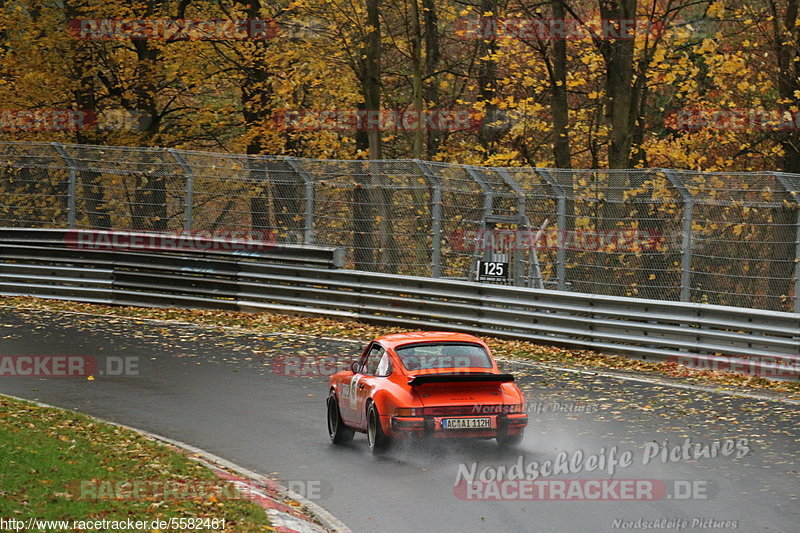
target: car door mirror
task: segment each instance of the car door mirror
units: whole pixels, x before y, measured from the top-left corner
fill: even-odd
[[[350,367],[353,373],[358,373],[359,371],[359,362],[357,361],[353,361]]]

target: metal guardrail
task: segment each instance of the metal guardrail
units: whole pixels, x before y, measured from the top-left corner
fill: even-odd
[[[21,243],[53,247],[64,247],[75,250],[153,251],[164,254],[181,253],[188,253],[194,256],[227,256],[246,257],[255,260],[299,264],[314,265],[325,268],[342,268],[345,262],[345,251],[342,247],[299,245],[242,239],[223,240],[188,234],[156,233],[94,230],[72,230],[41,228],[0,228],[0,243]]]
[[[0,230],[0,295],[28,295],[121,305],[215,308],[253,312],[266,311],[317,314],[423,329],[439,328],[624,354],[645,359],[679,358],[705,364],[746,365],[760,374],[785,372],[787,368],[797,370],[800,363],[800,316],[796,314],[719,306],[604,296],[337,269],[334,249],[324,251],[331,256],[327,268],[299,259],[265,262],[251,257],[186,251],[164,253],[150,250],[78,249],[57,245],[58,230],[46,230],[39,243],[24,239],[14,242],[12,237],[27,235],[23,232]],[[69,230],[60,230],[62,242]]]

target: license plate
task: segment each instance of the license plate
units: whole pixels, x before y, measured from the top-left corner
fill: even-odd
[[[441,419],[441,427],[448,430],[463,429],[491,429],[491,419],[487,417],[485,418],[457,418]]]

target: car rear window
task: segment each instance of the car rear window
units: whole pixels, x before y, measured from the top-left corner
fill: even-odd
[[[480,345],[468,343],[415,343],[397,347],[395,351],[404,367],[409,371],[418,370],[474,367],[481,368],[492,368],[492,361],[487,351]]]

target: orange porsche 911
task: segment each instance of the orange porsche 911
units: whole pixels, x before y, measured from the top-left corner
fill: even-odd
[[[521,441],[527,421],[523,394],[515,384],[513,375],[500,372],[487,344],[472,335],[447,332],[415,332],[383,336],[369,343],[360,358],[352,363],[350,370],[339,372],[331,376],[327,404],[327,420],[329,435],[334,444],[343,444],[352,441],[355,431],[366,433],[370,451],[376,453],[385,449],[392,440],[411,437],[454,438],[496,438],[499,446],[515,445]]]

